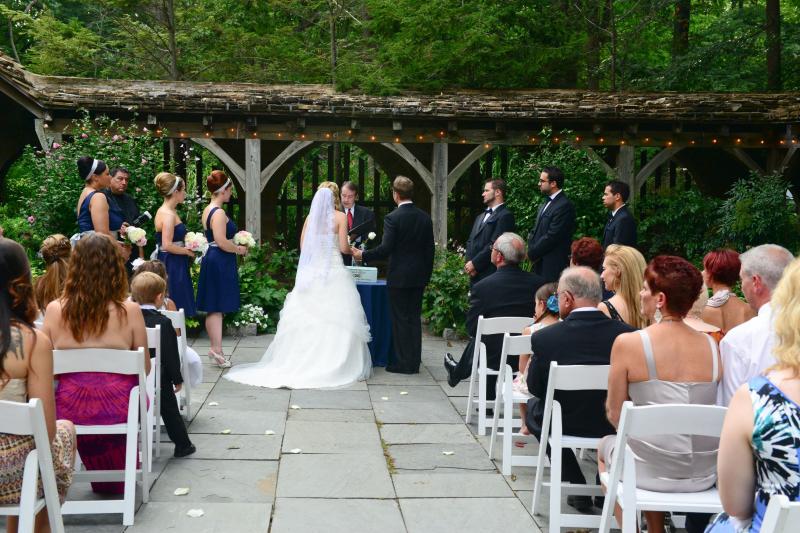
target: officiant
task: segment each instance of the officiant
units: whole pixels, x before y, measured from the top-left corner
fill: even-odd
[[[354,182],[346,181],[342,185],[340,194],[342,209],[346,216],[349,236],[351,242],[355,247],[359,247],[365,241],[368,234],[375,231],[375,217],[373,211],[356,203],[359,198],[359,192],[358,187]],[[343,261],[346,266],[352,265],[352,256],[343,254]]]

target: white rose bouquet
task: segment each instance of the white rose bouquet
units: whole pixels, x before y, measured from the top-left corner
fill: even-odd
[[[234,244],[244,246],[248,248],[252,248],[256,246],[256,243],[251,233],[247,231],[243,230],[238,232],[234,235],[233,240]]]
[[[188,232],[185,237],[184,240],[185,247],[190,251],[201,254],[200,256],[195,259],[195,263],[199,263],[209,246],[207,239],[201,232]]]
[[[376,233],[374,232],[369,232],[364,240],[361,244],[360,247],[362,251],[366,249],[366,243],[375,239],[376,237]]]
[[[128,226],[125,235],[126,239],[136,246],[144,247],[147,243],[146,233],[143,229],[133,226]]]

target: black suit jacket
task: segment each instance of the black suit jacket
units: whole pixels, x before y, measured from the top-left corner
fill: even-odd
[[[374,232],[376,227],[375,224],[375,216],[373,211],[356,203],[353,208],[353,229],[363,225],[358,231],[350,235],[351,242],[358,246],[365,240],[369,232]],[[345,265],[352,265],[352,256],[348,254],[342,254]],[[343,206],[342,211],[346,212]]]
[[[541,427],[551,362],[556,361],[560,365],[609,365],[612,345],[617,336],[623,333],[634,331],[632,327],[620,321],[610,319],[598,310],[571,313],[564,321],[554,324],[536,332],[531,337],[532,355],[527,380],[529,390],[535,397],[528,401],[528,427],[534,430]],[[597,437],[615,433],[605,414],[606,391],[557,391],[554,397],[561,405],[565,433],[580,436]]]
[[[477,272],[476,276],[470,278],[473,284],[494,273],[496,269],[491,262],[491,249],[494,242],[502,233],[515,231],[515,221],[513,213],[503,204],[498,206],[485,222],[482,222],[486,213],[482,211],[476,218],[466,244],[466,259],[472,262]]]
[[[470,297],[470,307],[467,314],[466,325],[471,339],[464,353],[472,355],[474,348],[474,338],[476,334],[478,319],[481,315],[485,318],[505,317],[509,316],[520,317],[531,317],[532,324],[535,305],[535,293],[545,282],[539,275],[523,271],[517,266],[505,266],[477,283],[471,288]],[[490,367],[496,368],[499,363],[503,335],[488,335],[482,337],[482,342],[486,345],[487,361]]]
[[[153,328],[157,325],[161,326],[160,332],[161,336],[161,382],[177,385],[183,383],[181,371],[180,357],[178,349],[177,335],[170,319],[156,310],[150,309],[142,309],[142,313],[147,328]],[[151,357],[155,357],[155,350],[151,348]]]
[[[603,249],[607,248],[609,244],[617,244],[636,247],[637,243],[637,224],[635,219],[629,210],[627,205],[623,205],[616,213],[613,217],[609,214],[609,218],[604,230],[603,243]]]
[[[384,225],[382,241],[378,246],[363,253],[363,261],[367,262],[389,258],[389,264],[387,274],[387,288],[424,288],[428,283],[432,274],[434,255],[434,241],[431,217],[411,203],[400,205],[384,218]]]
[[[575,227],[576,214],[574,206],[562,190],[551,202],[545,211],[546,202],[540,207],[534,229],[528,237],[528,255],[533,263],[533,271],[540,275],[548,282],[557,281],[562,270],[568,266],[571,243]]]

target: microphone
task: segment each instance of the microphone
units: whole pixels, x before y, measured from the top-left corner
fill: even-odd
[[[141,215],[131,222],[131,225],[134,226],[138,227],[143,223],[152,220],[152,215],[148,212],[150,211],[146,211],[141,214]]]

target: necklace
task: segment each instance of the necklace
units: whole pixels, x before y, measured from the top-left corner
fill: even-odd
[[[683,322],[683,320],[679,318],[669,317],[662,317],[661,322],[660,320],[661,323],[668,322]]]

